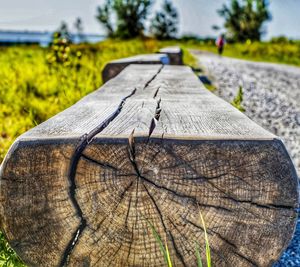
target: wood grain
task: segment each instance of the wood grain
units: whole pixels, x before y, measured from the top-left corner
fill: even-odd
[[[1,227],[12,246],[29,266],[165,266],[163,257],[150,225],[154,226],[163,239],[167,241],[174,266],[196,266],[195,244],[200,243],[202,257],[205,258],[203,227],[199,217],[200,210],[205,220],[212,252],[213,266],[271,266],[279,257],[290,241],[296,222],[298,202],[297,179],[295,169],[283,144],[278,138],[257,125],[243,114],[205,89],[190,68],[181,66],[166,66],[158,65],[130,65],[115,78],[107,82],[102,88],[87,96],[68,109],[19,137],[10,150],[3,163],[0,174],[0,205]]]

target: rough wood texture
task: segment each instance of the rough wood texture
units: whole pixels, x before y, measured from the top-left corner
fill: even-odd
[[[170,65],[183,65],[183,50],[179,47],[167,47],[159,50],[159,53],[162,53],[167,54],[170,60]]]
[[[170,64],[170,60],[167,54],[147,54],[124,58],[112,61],[106,65],[102,72],[102,78],[104,83],[115,77],[130,64],[157,64],[162,65],[160,64],[166,65]]]
[[[10,150],[2,166],[1,173],[0,201],[1,227],[13,247],[29,266],[165,266],[163,256],[149,224],[153,225],[162,237],[167,240],[174,266],[196,266],[195,243],[199,243],[202,249],[202,257],[205,257],[203,228],[199,218],[200,210],[206,221],[214,266],[271,266],[278,258],[291,239],[296,221],[296,208],[298,204],[297,179],[293,165],[281,141],[271,134],[258,126],[244,115],[206,90],[189,67],[153,65],[131,65],[118,76],[107,83],[99,90],[89,95],[70,108],[21,136]]]

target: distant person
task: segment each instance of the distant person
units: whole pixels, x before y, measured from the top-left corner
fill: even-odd
[[[225,38],[224,34],[223,34],[219,36],[216,41],[216,45],[218,49],[218,54],[221,56],[223,52],[225,44],[226,40],[225,42]]]

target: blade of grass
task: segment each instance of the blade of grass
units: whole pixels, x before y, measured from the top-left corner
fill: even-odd
[[[145,218],[145,219],[149,225],[151,229],[153,234],[159,245],[159,247],[161,251],[163,254],[165,262],[168,264],[168,267],[172,267],[173,266],[169,266],[169,252],[167,247],[165,248],[161,238],[160,236],[153,225]]]
[[[195,247],[196,253],[197,263],[197,267],[203,267],[202,261],[200,253],[200,248],[197,242],[196,244],[196,249]]]
[[[211,267],[211,256],[209,243],[206,227],[204,219],[202,214],[200,210],[200,216],[201,222],[203,226],[205,239],[205,243],[206,255],[207,267]]]
[[[172,267],[172,264],[169,252],[167,242],[165,239],[165,248],[167,256],[167,259],[168,267]]]

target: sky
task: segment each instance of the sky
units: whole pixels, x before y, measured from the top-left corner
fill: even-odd
[[[8,0],[0,0],[0,30],[22,30],[45,31],[52,31],[57,29],[62,20],[66,21],[72,29],[75,20],[78,16],[83,20],[84,28],[86,33],[104,34],[105,32],[95,18],[97,6],[102,4],[105,0]],[[216,10],[220,8],[222,4],[228,2],[228,0],[173,0],[174,5],[177,7],[180,15],[180,34],[196,34],[202,36],[213,36],[217,33],[212,30],[212,25],[223,26],[223,19],[219,17]],[[300,0],[270,0],[270,10],[273,17],[272,21],[266,24],[267,34],[263,39],[268,39],[273,36],[284,35],[291,38],[296,38],[300,39]],[[154,11],[160,8],[162,0],[156,0],[152,10]]]

